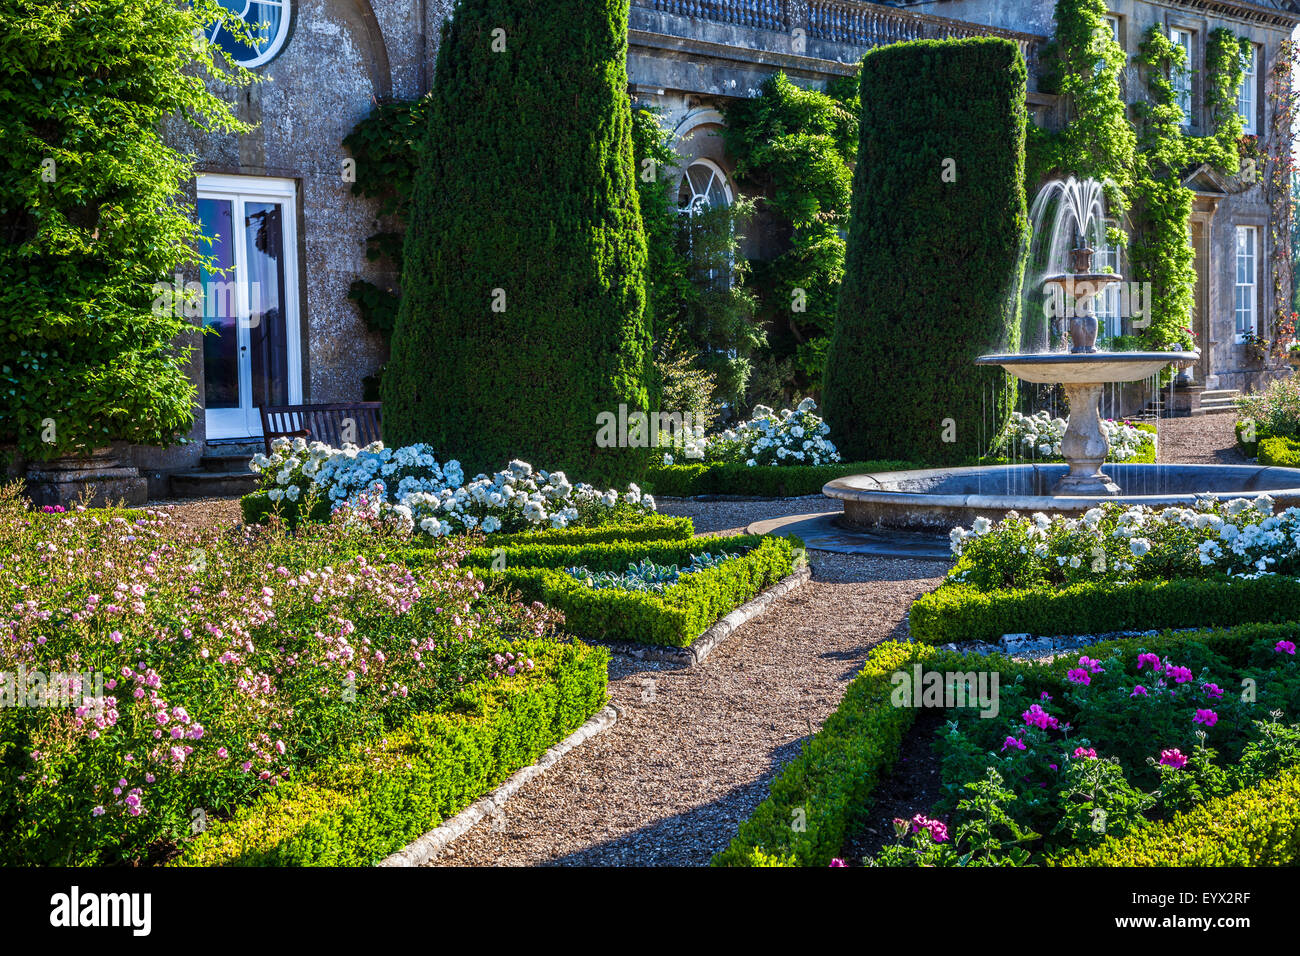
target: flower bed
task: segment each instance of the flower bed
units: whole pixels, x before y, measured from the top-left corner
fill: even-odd
[[[310,824],[309,814],[287,796],[329,789],[329,799],[310,806],[346,817],[346,834],[328,845],[296,845],[293,861],[357,860],[393,850],[406,835],[482,794],[489,785],[603,705],[604,651],[567,647],[550,636],[555,616],[487,593],[482,578],[457,567],[463,547],[425,548],[419,568],[383,562],[366,554],[399,548],[403,540],[381,538],[382,529],[329,524],[288,537],[261,529],[182,529],[164,511],[34,514],[9,495],[0,501],[0,595],[6,608],[0,645],[0,694],[10,706],[0,707],[0,858],[9,863],[54,864],[154,863],[185,853],[195,831],[228,832],[224,822],[251,807],[297,807],[289,817],[267,808],[250,839],[264,849],[273,830],[287,836]],[[360,765],[406,735],[426,740],[453,732],[496,756],[485,766],[445,766],[430,756],[418,771],[443,789],[409,821],[390,789],[362,787]],[[503,716],[478,721],[499,705]]]
[[[913,686],[914,668],[955,676],[996,671],[995,715],[985,701],[946,708],[935,743],[941,762],[943,796],[937,807],[917,807],[914,817],[896,822],[900,842],[875,854],[879,865],[1014,865],[1028,863],[1152,865],[1152,847],[1175,845],[1176,826],[1188,820],[1222,842],[1225,858],[1235,864],[1290,863],[1300,860],[1300,814],[1275,814],[1266,796],[1294,791],[1293,775],[1300,766],[1300,669],[1294,656],[1300,625],[1259,625],[1096,645],[1077,656],[1044,664],[945,653],[924,645],[889,643],[876,648],[835,714],[774,782],[771,791],[714,865],[826,865],[837,862],[856,826],[865,820],[873,791],[893,763],[919,709],[899,689]]]
[[[805,398],[794,410],[786,409],[778,414],[765,405],[755,406],[752,419],[713,436],[704,436],[700,428],[676,452],[665,455],[664,464],[672,465],[676,456],[707,463],[731,463],[748,467],[787,466],[815,466],[830,465],[840,461],[840,454],[829,440],[829,427],[816,413],[816,402]]]
[[[1202,500],[1196,509],[1172,508],[1158,510],[1114,504],[1101,505],[1079,518],[1010,515],[996,524],[981,518],[969,529],[955,528],[951,535],[958,562],[937,590],[916,600],[908,615],[913,638],[930,643],[995,639],[1003,633],[1064,634],[1095,633],[1126,629],[1222,625],[1295,619],[1300,579],[1300,508],[1274,514],[1270,498],[1221,502]]]
[[[585,638],[688,648],[710,625],[793,572],[802,560],[792,539],[757,536],[696,538],[683,542],[610,543],[590,546],[536,545],[477,549],[466,555],[465,566],[481,568],[489,581],[499,581],[564,614],[566,629]],[[592,573],[626,571],[629,565],[647,560],[658,565],[688,567],[696,556],[738,554],[708,568],[684,575],[660,593],[620,589],[594,589],[564,570],[581,566]],[[425,559],[419,551],[407,551],[403,559],[417,564]]]
[[[277,439],[270,455],[255,455],[251,467],[263,476],[260,491],[245,497],[242,506],[246,523],[261,523],[278,512],[292,525],[302,520],[323,521],[339,510],[355,512],[361,520],[390,519],[400,528],[415,530],[434,538],[476,531],[489,534],[545,528],[592,527],[636,518],[655,510],[654,500],[633,484],[623,493],[613,489],[602,492],[586,484],[572,484],[562,472],[535,471],[527,462],[512,461],[507,469],[492,476],[480,475],[468,483],[458,461],[439,463],[428,445],[414,445],[391,450],[378,441],[361,449],[351,446],[340,449],[302,440]]]
[[[1061,443],[1068,425],[1067,419],[1053,417],[1045,411],[1028,416],[1012,411],[1006,441],[1000,451],[1010,459],[1055,462],[1065,461],[1061,453]],[[1154,425],[1103,419],[1100,427],[1111,445],[1107,461],[1137,464],[1155,464],[1157,454],[1156,443],[1157,430]]]
[[[820,495],[825,484],[835,479],[851,475],[914,468],[914,464],[898,461],[873,461],[814,466],[748,466],[741,464],[693,464],[651,465],[644,480],[646,487],[658,497],[688,497],[712,495],[769,498],[775,498]]]

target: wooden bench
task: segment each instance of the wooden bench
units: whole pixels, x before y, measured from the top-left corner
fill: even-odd
[[[337,448],[348,442],[362,447],[380,439],[381,403],[375,402],[310,405],[260,406],[260,410],[266,453],[270,454],[273,440],[277,438],[303,438],[309,441],[319,441]]]

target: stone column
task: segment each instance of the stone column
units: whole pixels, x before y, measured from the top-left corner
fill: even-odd
[[[1053,489],[1052,494],[1058,496],[1102,496],[1117,495],[1121,489],[1100,470],[1109,452],[1109,442],[1101,427],[1099,404],[1103,390],[1103,384],[1077,384],[1063,383],[1070,410],[1066,433],[1062,440],[1062,453],[1069,464],[1069,471]]]

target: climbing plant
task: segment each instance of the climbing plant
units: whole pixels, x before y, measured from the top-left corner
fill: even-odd
[[[1266,95],[1271,108],[1267,151],[1263,172],[1264,192],[1270,208],[1269,222],[1274,311],[1272,324],[1274,352],[1281,351],[1284,344],[1280,339],[1285,328],[1292,323],[1295,271],[1295,193],[1297,170],[1292,139],[1300,105],[1300,94],[1296,87],[1297,42],[1288,38],[1282,42],[1267,72]]]
[[[760,314],[769,331],[769,362],[789,361],[795,374],[787,384],[790,393],[819,390],[844,270],[845,242],[858,137],[858,107],[855,77],[845,77],[830,83],[826,91],[801,89],[780,72],[765,81],[755,97],[735,101],[726,107],[725,143],[736,162],[735,178],[759,199],[760,208],[774,220],[773,227],[789,236],[787,248],[772,260],[753,262],[755,285],[760,295]]]
[[[420,158],[420,137],[426,122],[430,98],[427,94],[415,100],[378,104],[342,142],[352,155],[354,178],[351,190],[354,195],[378,201],[377,215],[388,220],[395,228],[381,230],[367,239],[367,260],[387,262],[390,273],[400,275],[403,242],[410,202]],[[400,303],[400,280],[381,285],[362,279],[353,280],[347,297],[355,303],[366,327],[381,336],[386,345],[391,338]],[[382,372],[368,378],[364,381],[365,399],[376,400]]]
[[[739,250],[744,228],[752,216],[753,203],[742,198],[729,205],[685,211],[679,208],[677,194],[681,173],[673,147],[675,135],[664,125],[660,111],[638,104],[633,111],[633,140],[642,217],[647,237],[648,324],[652,328],[658,368],[664,380],[664,401],[708,382],[709,394],[692,396],[690,407],[741,405],[750,374],[752,355],[766,343],[763,329],[755,322],[756,298],[745,282],[749,270]],[[664,411],[686,411],[665,403]],[[690,367],[703,374],[682,374]]]

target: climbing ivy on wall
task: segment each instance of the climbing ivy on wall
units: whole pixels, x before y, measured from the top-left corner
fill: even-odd
[[[355,161],[352,194],[378,201],[377,215],[390,221],[397,228],[378,232],[367,239],[366,256],[371,261],[385,261],[393,273],[400,273],[407,215],[420,159],[420,136],[425,126],[430,99],[427,95],[415,100],[379,104],[343,141]],[[362,278],[351,282],[348,298],[355,303],[367,328],[381,336],[387,345],[391,337],[400,303],[400,282],[380,286]],[[365,400],[377,400],[380,376],[370,376],[364,382]]]
[[[1143,346],[1192,345],[1188,322],[1194,302],[1196,272],[1187,230],[1194,195],[1181,181],[1190,167],[1206,162],[1230,176],[1238,173],[1243,125],[1235,104],[1250,43],[1221,27],[1207,37],[1204,85],[1209,127],[1206,136],[1189,136],[1183,129],[1184,118],[1171,78],[1186,67],[1184,52],[1157,24],[1145,33],[1135,60],[1145,78],[1146,96],[1133,101],[1131,126],[1120,81],[1126,61],[1108,26],[1104,0],[1057,0],[1056,33],[1045,55],[1044,86],[1063,95],[1067,116],[1066,126],[1056,134],[1030,126],[1027,138],[1027,183],[1031,197],[1046,179],[1071,173],[1114,182],[1107,199],[1111,213],[1129,213],[1128,279],[1151,284],[1149,325],[1137,331]]]
[[[789,237],[787,248],[772,260],[753,263],[755,285],[760,297],[760,314],[769,329],[770,361],[790,361],[794,373],[784,384],[789,394],[819,390],[844,271],[845,243],[858,138],[857,79],[849,76],[832,82],[825,92],[799,88],[780,72],[764,82],[757,96],[733,102],[725,108],[727,125],[723,135],[730,155],[736,159],[736,180],[760,198],[760,206],[776,220],[771,227]]]

